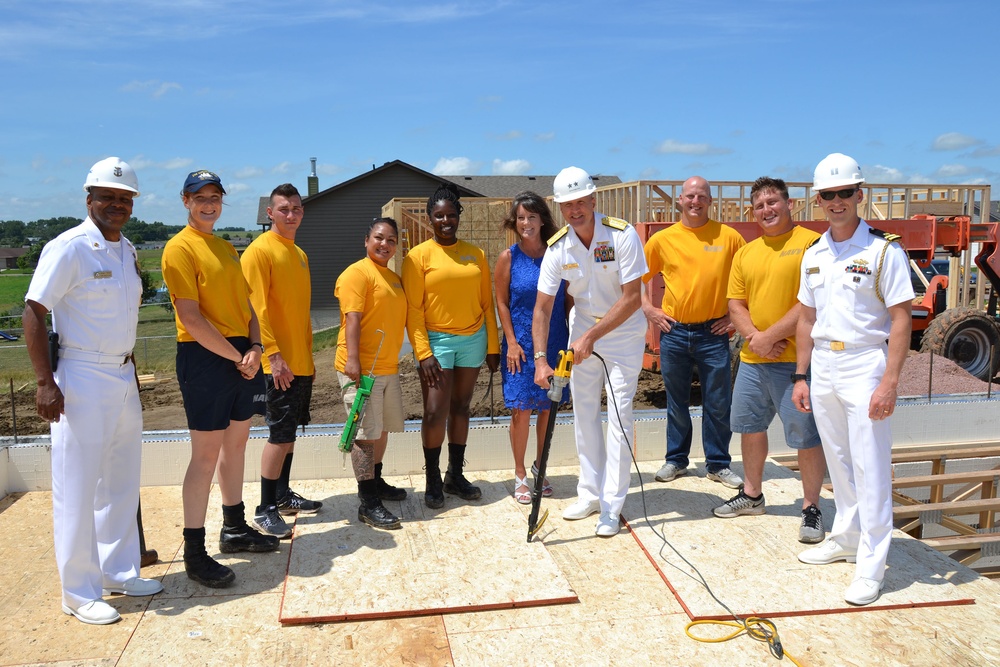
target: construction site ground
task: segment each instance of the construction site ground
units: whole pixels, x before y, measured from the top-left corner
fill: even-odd
[[[0,531],[11,537],[1,545],[0,663],[7,665],[278,665],[780,665],[764,645],[743,636],[724,643],[699,643],[684,633],[690,619],[726,615],[690,576],[690,567],[655,537],[644,519],[637,475],[624,512],[630,526],[610,540],[594,536],[595,518],[567,523],[559,514],[575,497],[576,467],[553,468],[554,498],[542,504],[552,513],[533,544],[526,544],[527,507],[515,504],[508,472],[474,474],[484,490],[483,500],[466,504],[449,495],[443,510],[430,511],[422,504],[422,479],[418,474],[389,480],[410,490],[410,499],[389,506],[405,519],[401,531],[378,531],[357,522],[355,488],[351,479],[301,481],[297,489],[326,503],[320,514],[300,517],[293,536],[275,553],[220,557],[239,577],[231,589],[209,590],[186,579],[181,558],[181,493],[177,486],[144,487],[142,498],[147,543],[159,551],[161,561],[142,572],[163,581],[165,592],[151,598],[108,597],[124,619],[111,626],[87,626],[59,611],[59,581],[53,559],[49,492],[15,493],[0,502]],[[895,534],[883,596],[869,608],[851,608],[841,597],[853,573],[852,565],[806,566],[796,561],[798,478],[769,461],[765,491],[772,500],[765,516],[722,520],[711,517],[711,508],[732,493],[698,473],[669,485],[650,483],[657,462],[641,463],[649,521],[703,574],[717,596],[740,613],[774,613],[783,649],[804,665],[1000,665],[1000,644],[993,626],[1000,611],[1000,586],[899,532]],[[727,628],[701,625],[691,631],[706,638],[726,634]],[[217,512],[209,512],[209,549],[219,529]],[[832,501],[826,495],[822,510],[832,518]],[[256,484],[246,484],[245,498],[256,497]],[[221,502],[214,489],[210,507]]]

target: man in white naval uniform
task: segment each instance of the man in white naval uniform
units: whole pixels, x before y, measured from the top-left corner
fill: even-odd
[[[121,619],[116,609],[102,600],[102,594],[121,593],[132,596],[152,595],[163,590],[159,581],[138,577],[140,563],[139,536],[136,515],[138,509],[142,418],[132,354],[142,289],[136,250],[120,231],[132,216],[133,198],[139,195],[137,178],[129,165],[114,156],[93,165],[84,186],[89,217],[82,223],[45,244],[27,293],[23,319],[26,343],[37,381],[36,406],[40,416],[51,422],[52,489],[55,555],[61,580],[63,612],[89,624],[109,624]],[[55,371],[49,357],[46,316],[50,310],[60,344]]]
[[[889,420],[896,405],[898,380],[910,343],[912,289],[907,255],[893,236],[871,228],[856,212],[864,196],[859,185],[865,182],[857,161],[836,152],[820,162],[813,175],[817,201],[830,223],[830,229],[804,253],[798,298],[802,305],[796,333],[797,358],[792,401],[800,411],[812,410],[822,440],[835,498],[836,516],[827,541],[798,555],[801,562],[820,565],[841,560],[857,563],[854,578],[844,594],[846,602],[860,606],[874,602],[881,592],[892,530],[891,471],[891,432]],[[804,380],[811,361],[812,387]]]
[[[619,516],[630,482],[631,454],[628,446],[634,441],[632,406],[644,350],[646,322],[640,308],[641,279],[647,269],[642,243],[635,229],[625,221],[595,213],[595,187],[588,173],[574,166],[560,171],[554,182],[554,197],[568,225],[551,237],[541,265],[532,331],[535,350],[545,350],[554,297],[563,279],[568,282],[567,292],[575,299],[569,321],[574,363],[570,379],[580,471],[577,500],[563,512],[564,520],[578,520],[600,512],[595,534],[608,538],[620,532]],[[542,351],[536,353],[535,383],[547,389],[552,370]],[[607,443],[603,434],[600,402],[602,385],[609,395]]]

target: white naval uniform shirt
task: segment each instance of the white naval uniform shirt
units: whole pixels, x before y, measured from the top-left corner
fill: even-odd
[[[108,244],[100,230],[89,217],[82,223],[45,244],[25,298],[41,304],[53,313],[53,328],[60,334],[60,347],[123,357],[134,348],[142,286],[135,247],[122,235],[120,257]]]
[[[803,256],[798,300],[804,305],[816,309],[816,321],[812,330],[812,339],[819,341],[841,341],[852,347],[883,345],[889,336],[891,323],[887,307],[914,299],[907,254],[898,244],[890,244],[882,262],[880,285],[884,303],[877,296],[875,283],[883,248],[887,241],[872,232],[867,222],[862,219],[853,236],[844,243],[842,252],[836,254],[828,230]]]
[[[543,258],[538,283],[538,290],[554,297],[562,280],[568,281],[567,291],[574,299],[574,310],[596,321],[605,316],[622,295],[622,285],[641,277],[648,271],[642,244],[634,227],[628,225],[622,230],[603,224],[604,215],[596,212],[594,235],[589,250],[582,242],[570,225],[564,237],[549,246]],[[646,328],[646,320],[640,308],[616,329],[614,333],[643,335]]]

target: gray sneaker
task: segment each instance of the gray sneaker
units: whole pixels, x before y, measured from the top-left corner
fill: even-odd
[[[735,474],[731,469],[727,467],[714,472],[707,472],[707,479],[720,483],[729,488],[738,489],[743,483],[742,478]]]
[[[669,462],[667,462],[659,469],[655,476],[655,481],[665,482],[669,482],[680,476],[687,474],[687,467],[681,468],[676,464]]]
[[[799,541],[803,543],[812,544],[819,543],[823,541],[825,537],[825,531],[821,513],[818,507],[814,505],[810,505],[802,511],[802,515],[799,533]]]
[[[258,507],[254,517],[249,523],[258,531],[263,534],[283,539],[288,537],[292,534],[292,530],[280,515],[275,505],[270,505],[266,507]]]
[[[743,515],[760,515],[765,514],[766,510],[765,500],[763,494],[756,498],[749,497],[741,486],[738,494],[720,506],[715,508],[713,512],[717,517],[724,518],[731,518]]]

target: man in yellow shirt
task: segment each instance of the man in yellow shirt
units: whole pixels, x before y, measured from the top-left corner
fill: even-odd
[[[646,290],[642,290],[642,309],[648,321],[660,331],[661,370],[668,402],[667,446],[666,462],[655,475],[657,481],[668,482],[686,473],[692,441],[692,423],[689,408],[693,368],[697,366],[701,388],[703,413],[702,436],[708,478],[737,489],[743,481],[729,467],[731,378],[728,340],[733,329],[728,312],[726,292],[732,259],[745,242],[738,232],[708,217],[712,201],[709,183],[696,175],[684,182],[680,196],[681,222],[655,234],[646,244],[645,251],[649,271],[642,277],[646,283],[657,273],[662,273],[666,287],[661,306],[652,305]]]
[[[741,364],[733,390],[731,422],[732,431],[740,433],[745,483],[734,497],[713,510],[716,516],[723,518],[765,514],[762,480],[768,449],[767,429],[777,413],[782,422],[787,445],[797,451],[804,495],[798,540],[805,543],[820,543],[825,535],[818,503],[826,466],[820,439],[812,414],[797,411],[791,400],[796,359],[795,330],[801,307],[797,300],[803,252],[820,237],[817,233],[793,223],[787,184],[782,180],[761,176],[752,186],[750,196],[755,218],[764,234],[738,251],[733,261],[728,290],[730,318],[746,342],[741,353]]]
[[[285,183],[271,192],[267,214],[273,224],[272,228],[255,239],[242,255],[241,264],[244,275],[251,290],[250,299],[258,318],[264,352],[262,363],[266,384],[266,419],[270,432],[261,458],[261,501],[251,522],[260,532],[280,538],[290,537],[292,531],[281,515],[316,512],[323,503],[303,498],[288,487],[297,427],[307,425],[315,370],[312,356],[311,297],[310,276],[307,255],[293,242],[304,215],[300,194],[292,184]]]

